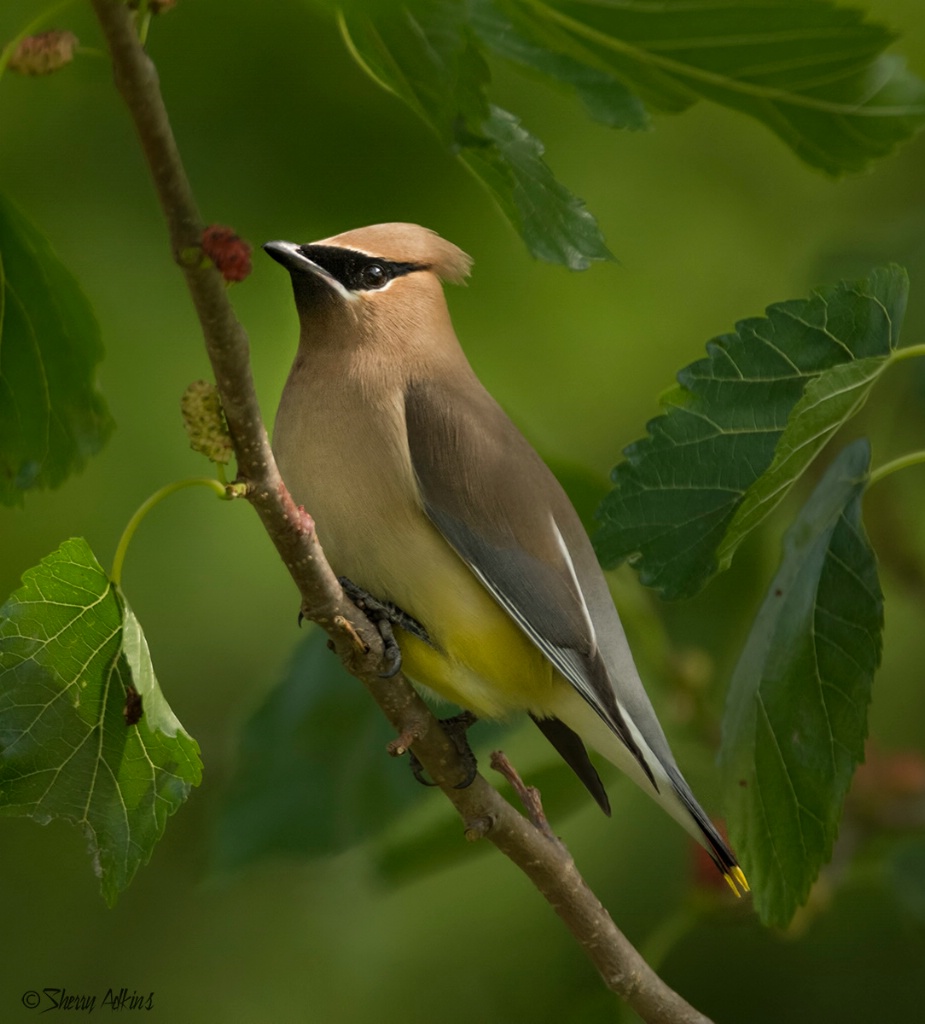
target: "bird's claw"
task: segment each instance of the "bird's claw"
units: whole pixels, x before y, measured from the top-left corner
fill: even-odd
[[[440,725],[459,753],[466,771],[466,776],[452,787],[456,789],[465,789],[474,781],[478,770],[477,761],[468,742],[466,734],[469,727],[477,721],[477,716],[467,710],[461,713],[439,721]],[[423,766],[413,752],[409,750],[409,761],[414,778],[423,785],[435,787],[436,783],[425,778]]]
[[[338,577],[339,582],[350,600],[375,624],[383,643],[383,660],[386,666],[385,671],[380,673],[380,678],[392,678],[400,671],[402,664],[402,656],[400,646],[395,638],[392,626],[396,625],[429,645],[434,646],[425,628],[415,619],[392,603],[378,599],[346,577]]]
[[[391,623],[388,619],[379,619],[374,621],[383,643],[383,660],[386,665],[385,671],[379,673],[379,678],[388,679],[394,677],[400,671],[402,664],[402,655],[400,647],[394,636]]]

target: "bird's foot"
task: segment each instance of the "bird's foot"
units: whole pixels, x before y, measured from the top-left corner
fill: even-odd
[[[466,775],[463,780],[455,784],[453,788],[460,789],[467,788],[475,779],[477,772],[477,761],[468,742],[466,732],[477,720],[477,716],[467,710],[457,715],[440,720],[441,727],[457,749],[465,767]],[[412,750],[408,750],[412,773],[418,782],[427,786],[433,786],[437,784],[424,777],[424,768]]]
[[[434,645],[427,632],[419,622],[392,603],[378,599],[346,577],[338,577],[339,581],[349,599],[375,624],[383,643],[383,659],[387,668],[380,674],[380,678],[391,678],[400,671],[402,663],[401,649],[394,635],[393,629],[396,625],[425,642],[430,646]]]

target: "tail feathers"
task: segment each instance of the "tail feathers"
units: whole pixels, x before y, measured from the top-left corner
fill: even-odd
[[[628,749],[611,725],[572,688],[563,687],[555,704],[538,724],[556,748],[603,807],[595,787],[603,788],[582,747],[587,744],[624,772],[665,810],[696,840],[702,845],[736,895],[749,891],[747,880],[730,848],[700,806],[677,768],[652,712],[649,734],[658,729],[657,742],[647,740],[632,719],[625,717],[629,730],[633,733],[636,749],[642,752],[646,765],[644,772],[634,750]],[[556,721],[552,729],[548,729],[553,715]],[[581,759],[573,748],[580,750]],[[661,756],[652,748],[661,750]]]
[[[555,718],[541,718],[531,715],[531,717],[544,735],[585,786],[608,817],[612,814],[608,796],[598,773],[591,761],[580,737],[561,721]]]
[[[667,773],[675,791],[696,824],[701,834],[701,842],[734,894],[738,897],[751,890],[747,879],[732,851],[713,823],[707,816],[696,800],[686,782],[676,769],[670,768]]]

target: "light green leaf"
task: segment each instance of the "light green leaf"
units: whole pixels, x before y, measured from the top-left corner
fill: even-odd
[[[105,402],[95,385],[96,368],[103,355],[99,329],[88,303],[71,275],[55,256],[44,236],[0,195],[0,503],[21,505],[26,489],[58,486],[104,444],[114,427]]]
[[[351,51],[376,81],[407,103],[436,133],[443,143],[475,173],[525,240],[533,256],[576,269],[586,268],[592,260],[611,258],[596,223],[581,201],[559,183],[542,159],[543,146],[525,130],[516,116],[489,104],[485,91],[491,76],[469,25],[465,0],[413,0],[396,9],[390,6],[365,11],[357,5],[343,13],[341,23]]]
[[[831,174],[858,171],[912,136],[925,122],[925,83],[907,71],[901,59],[884,53],[895,37],[887,28],[866,22],[863,12],[822,0],[748,0],[704,4],[681,0],[636,0],[632,3],[601,0],[545,3],[534,0],[477,0],[477,9],[486,3],[531,26],[528,32],[544,35],[551,50],[619,80],[653,108],[675,113],[701,97],[742,112],[767,125],[804,161]],[[547,60],[547,73],[557,78],[555,70]]]
[[[870,452],[865,439],[844,448],[827,472],[784,537],[782,561],[759,612],[731,682],[724,719],[721,758],[727,790],[726,810],[731,839],[752,885],[756,908],[765,923],[784,926],[805,900],[819,871],[830,857],[844,801],[855,767],[863,760],[872,680],[880,661],[883,606],[875,558],[861,523],[861,499],[867,480]]]
[[[72,538],[23,576],[23,585],[0,610],[0,815],[29,817],[42,824],[58,818],[76,825],[86,833],[104,897],[110,906],[149,858],[167,823],[201,779],[198,744],[188,736],[168,706],[159,687],[140,626],[122,596],[103,571],[84,540]],[[132,714],[133,692],[140,696],[140,718]]]
[[[784,431],[777,444],[771,465],[756,484],[747,492],[732,521],[717,554],[720,568],[727,567],[736,548],[744,537],[780,500],[837,430],[861,408],[873,386],[890,362],[882,356],[874,356],[833,366],[808,382],[802,398],[793,408]]]
[[[610,566],[627,557],[639,569],[641,580],[671,598],[694,594],[728,564],[745,535],[779,503],[834,432],[856,412],[891,359],[899,337],[909,284],[904,269],[893,266],[875,270],[866,280],[818,289],[809,300],[788,301],[768,308],[766,317],[742,321],[734,334],[716,338],[707,345],[708,356],[678,373],[680,385],[663,398],[665,413],[646,425],[650,436],[629,446],[612,476],[615,487],[600,507],[601,526],[595,541],[601,561]]]
[[[416,786],[405,761],[390,760],[385,747],[394,736],[386,719],[360,683],[344,669],[338,658],[326,648],[326,636],[315,628],[299,644],[285,676],[247,723],[241,741],[237,767],[218,826],[214,859],[219,869],[234,869],[269,855],[314,856],[339,852],[384,829],[415,799]]]

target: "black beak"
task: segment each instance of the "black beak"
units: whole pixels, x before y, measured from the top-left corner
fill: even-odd
[[[355,298],[354,294],[324,268],[310,259],[302,250],[309,246],[302,246],[286,241],[277,240],[264,243],[263,248],[269,256],[286,268],[293,275],[309,274],[329,287],[337,294],[349,302]]]

